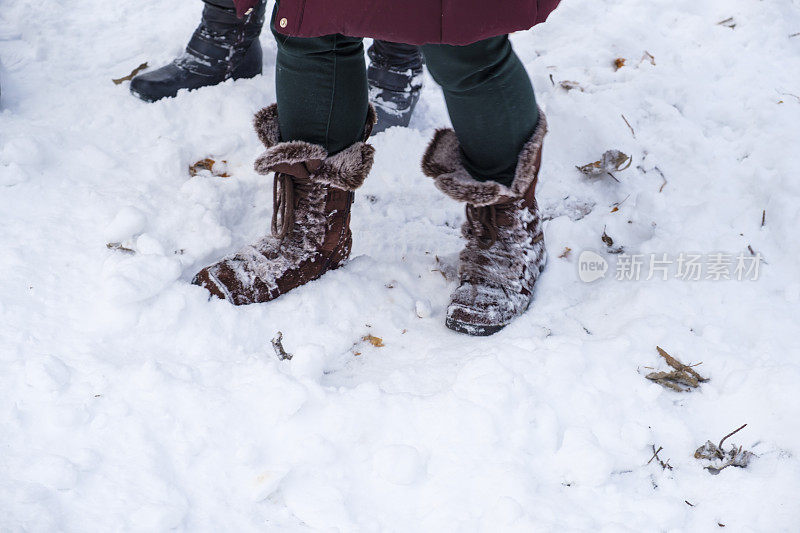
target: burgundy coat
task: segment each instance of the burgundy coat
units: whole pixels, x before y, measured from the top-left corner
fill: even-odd
[[[527,29],[544,21],[561,0],[280,0],[278,13],[275,20],[276,29],[285,35],[299,37],[314,37],[338,33],[354,37],[369,37],[410,44],[438,43],[463,45],[494,36]],[[258,0],[234,0],[239,16],[255,5]]]

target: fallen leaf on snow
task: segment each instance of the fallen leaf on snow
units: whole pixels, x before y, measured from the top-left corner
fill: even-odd
[[[585,175],[593,177],[614,172],[618,172],[629,168],[632,162],[632,157],[618,150],[608,150],[603,155],[601,159],[591,163],[581,166],[575,166],[579,171]]]
[[[601,240],[609,247],[613,246],[614,242],[613,239],[604,231],[601,237]]]
[[[564,80],[560,82],[560,86],[567,91],[574,89],[578,89],[579,91],[584,92],[584,89],[577,81]]]
[[[281,360],[291,360],[293,356],[292,354],[286,352],[282,343],[283,337],[282,332],[278,331],[274,338],[270,341],[277,357]]]
[[[111,242],[106,244],[106,248],[113,250],[128,254],[135,254],[135,250],[130,248],[126,247],[119,242]]]
[[[214,159],[206,158],[196,162],[189,167],[189,173],[193,178],[203,171],[207,171],[211,173],[211,175],[218,177],[226,178],[231,176],[226,172],[227,164],[227,160],[222,160],[219,165]]]
[[[694,388],[698,388],[701,383],[709,381],[709,379],[701,376],[693,369],[691,365],[686,365],[665,351],[661,347],[657,346],[656,348],[659,354],[673,370],[668,372],[664,371],[652,372],[644,377],[663,386],[679,392],[687,392]]]
[[[361,338],[364,341],[366,341],[370,343],[375,347],[383,347],[385,346],[382,339],[379,337],[374,336],[370,334],[369,334]]]
[[[729,466],[744,468],[748,466],[750,462],[756,455],[748,450],[744,450],[742,446],[732,445],[730,449],[725,451],[722,445],[726,439],[747,426],[747,424],[745,424],[727,435],[718,444],[708,441],[694,452],[695,459],[704,460],[710,462],[704,468],[714,475],[719,474],[720,471]]]

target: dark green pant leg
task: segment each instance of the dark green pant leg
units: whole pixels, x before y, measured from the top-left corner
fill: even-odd
[[[302,140],[323,146],[331,154],[338,152],[355,142],[362,140],[368,107],[368,89],[362,39],[334,35],[312,38],[297,38],[284,36],[275,30],[275,10],[272,17],[271,27],[278,46],[276,62],[276,85],[279,120],[282,140]]]
[[[521,62],[512,48],[506,35],[488,39],[464,46],[438,45],[426,45],[421,48],[429,71],[442,88],[451,120],[460,143],[465,167],[476,179],[497,181],[507,185],[512,182],[519,153],[534,131],[538,118],[538,110],[531,81]]]

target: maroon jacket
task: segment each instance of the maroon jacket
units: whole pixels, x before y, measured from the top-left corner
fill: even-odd
[[[561,0],[331,0],[280,0],[275,25],[278,31],[286,35],[298,37],[314,37],[338,33],[354,37],[371,37],[389,41],[411,44],[441,43],[463,45],[494,36],[527,29],[544,21]],[[258,0],[234,0],[239,16],[255,5]]]

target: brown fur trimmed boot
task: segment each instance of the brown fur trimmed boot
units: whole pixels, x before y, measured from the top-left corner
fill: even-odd
[[[326,272],[341,266],[349,256],[352,244],[352,235],[349,225],[353,191],[363,184],[373,164],[374,147],[360,141],[330,157],[323,147],[302,141],[280,142],[276,104],[257,112],[254,122],[257,133],[268,150],[255,161],[255,170],[261,174],[274,172],[272,234],[200,271],[193,280],[194,284],[204,287],[213,295],[239,305],[270,301],[293,289],[318,278]],[[374,110],[370,106],[364,138],[368,138],[375,120]]]
[[[437,188],[456,201],[465,202],[467,219],[462,226],[462,234],[467,244],[460,254],[459,276],[461,285],[453,292],[447,311],[446,326],[456,331],[478,336],[490,335],[500,330],[526,311],[532,299],[534,285],[545,264],[546,257],[541,220],[534,194],[541,161],[542,142],[547,129],[544,113],[540,110],[538,123],[533,135],[523,148],[519,156],[514,178],[509,188],[495,181],[480,182],[473,178],[462,165],[460,147],[454,131],[450,129],[438,129],[423,158],[422,169],[427,176],[434,178]]]

